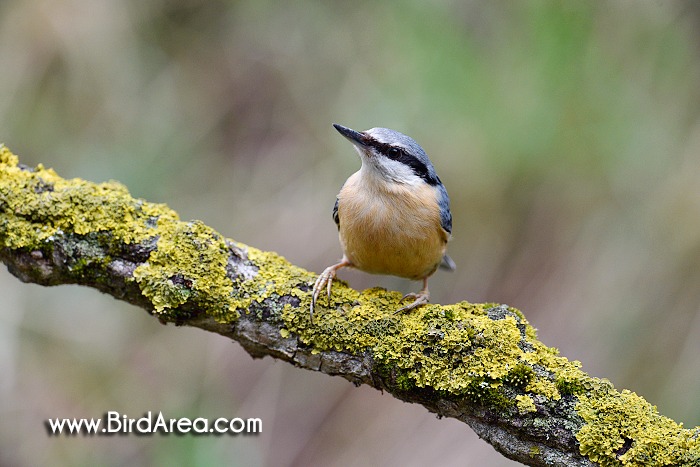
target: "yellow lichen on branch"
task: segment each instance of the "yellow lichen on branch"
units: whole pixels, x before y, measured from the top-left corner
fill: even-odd
[[[17,157],[4,146],[0,146],[0,161],[2,173],[1,196],[6,205],[3,216],[3,243],[10,248],[29,248],[37,246],[57,233],[68,231],[81,235],[93,232],[109,232],[127,243],[137,243],[152,235],[155,227],[154,223],[145,222],[150,219],[159,220],[177,220],[177,214],[166,206],[133,199],[123,185],[117,182],[93,183],[77,179],[67,180],[58,176],[54,170],[45,168],[41,164],[30,170],[19,167]]]
[[[126,187],[116,182],[94,183],[78,179],[67,180],[41,165],[31,169],[20,165],[17,157],[4,146],[0,147],[0,252],[37,252],[36,258],[48,258],[57,241],[68,236],[81,243],[84,254],[76,261],[66,282],[81,283],[81,261],[103,264],[106,275],[115,255],[140,257],[126,275],[151,305],[146,307],[165,321],[185,323],[193,314],[212,318],[216,323],[234,324],[242,314],[275,326],[279,340],[293,339],[316,354],[330,351],[369,356],[374,371],[388,390],[401,394],[424,389],[449,401],[463,400],[495,412],[502,418],[537,417],[565,399],[575,412],[564,423],[578,441],[581,454],[602,465],[698,465],[700,457],[699,429],[689,430],[661,415],[644,399],[628,391],[617,392],[608,381],[590,377],[580,369],[580,363],[566,359],[537,340],[536,332],[519,310],[504,305],[461,302],[453,305],[427,305],[405,314],[394,314],[402,295],[375,287],[359,293],[341,282],[335,285],[329,301],[320,300],[313,325],[308,312],[313,274],[286,261],[283,257],[229,240],[199,221],[182,222],[171,208],[131,197]],[[545,454],[540,445],[528,449],[528,457],[535,459]],[[124,254],[124,245],[136,247],[136,253]],[[550,421],[545,417],[539,417],[538,430]],[[185,304],[189,314],[179,315]]]
[[[698,453],[700,449],[700,428],[684,429],[681,424],[659,414],[656,408],[641,397],[629,390],[615,391],[611,385],[599,388],[591,394],[580,395],[576,409],[586,423],[577,434],[581,452],[597,463],[604,467],[622,465],[643,467],[652,465],[665,466],[698,465]]]
[[[162,313],[183,303],[192,295],[222,307],[233,303],[231,296],[232,283],[226,276],[225,268],[228,255],[222,237],[212,229],[199,222],[181,222],[174,211],[163,204],[152,203],[131,197],[126,187],[116,182],[94,183],[78,179],[63,179],[53,170],[40,165],[33,169],[20,167],[16,156],[3,145],[0,149],[0,198],[5,206],[0,221],[0,238],[5,248],[41,251],[50,246],[54,237],[69,234],[87,236],[93,234],[109,234],[115,243],[134,244],[155,240],[157,245],[146,262],[135,269],[133,278],[140,286],[143,294],[150,299],[156,313]],[[187,281],[186,288],[180,281]]]

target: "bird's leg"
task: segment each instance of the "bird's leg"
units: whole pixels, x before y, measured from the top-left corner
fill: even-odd
[[[402,302],[408,298],[412,298],[415,300],[408,305],[402,307],[397,310],[394,314],[414,309],[420,306],[427,304],[429,301],[430,294],[428,288],[427,277],[423,279],[423,286],[422,290],[418,293],[409,293],[405,295],[401,300]]]
[[[315,306],[322,289],[326,287],[329,303],[330,299],[332,286],[332,282],[336,275],[337,270],[348,266],[352,266],[352,263],[344,256],[341,262],[326,268],[318,277],[313,287],[312,298],[310,309],[310,318],[313,323],[313,314]]]

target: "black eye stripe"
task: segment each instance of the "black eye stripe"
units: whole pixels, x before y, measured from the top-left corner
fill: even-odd
[[[426,165],[417,158],[406,153],[404,149],[375,141],[372,141],[371,145],[375,147],[381,154],[392,160],[398,161],[411,168],[414,173],[430,185],[434,186],[440,183],[437,176],[431,175]]]
[[[398,160],[411,168],[416,175],[420,177],[430,185],[437,185],[439,181],[438,181],[436,177],[432,177],[425,164],[413,157],[409,156],[406,156],[399,159]]]

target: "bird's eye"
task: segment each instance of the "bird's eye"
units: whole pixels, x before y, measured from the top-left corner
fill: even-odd
[[[386,155],[391,159],[395,160],[399,158],[401,158],[400,157],[402,153],[401,149],[399,149],[395,147],[391,147],[386,151]]]

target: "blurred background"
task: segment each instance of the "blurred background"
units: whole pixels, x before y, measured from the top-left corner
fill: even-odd
[[[449,250],[459,269],[453,274],[438,272],[430,283],[434,302],[448,303],[463,300],[507,303],[523,310],[545,343],[582,362],[585,371],[643,395],[664,414],[691,427],[700,424],[700,52],[700,9],[695,1],[499,1],[311,2],[168,0],[2,0],[0,10],[0,139],[26,164],[51,166],[63,177],[122,181],[135,196],[170,205],[185,219],[200,219],[230,238],[284,255],[293,263],[318,272],[341,256],[331,210],[337,190],[360,163],[350,145],[331,128],[333,121],[361,130],[382,125],[410,134],[427,150],[451,196],[455,235]],[[512,465],[459,421],[437,419],[421,407],[405,404],[375,390],[266,359],[254,361],[234,342],[199,330],[161,325],[143,311],[84,287],[45,288],[20,283],[2,266],[0,274],[0,465],[238,465],[242,466],[363,465]],[[171,417],[261,417],[264,432],[257,436],[48,437],[43,423],[49,417],[100,417],[110,409],[137,419],[150,410]],[[359,289],[377,285],[408,292],[420,284],[343,270],[340,276]]]

